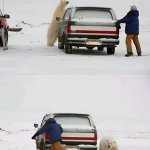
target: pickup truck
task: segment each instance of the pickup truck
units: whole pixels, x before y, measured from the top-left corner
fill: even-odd
[[[81,47],[85,47],[91,50],[96,47],[98,51],[99,50],[103,50],[105,46],[107,49],[107,54],[114,54],[115,52],[115,48],[119,43],[119,28],[118,28],[116,23],[117,19],[115,13],[112,8],[96,7],[69,7],[66,11],[62,20],[59,19],[61,18],[56,18],[59,23],[58,28],[58,48],[61,49],[65,49],[65,53],[71,53],[73,49],[71,48],[74,46],[78,47],[77,48]]]
[[[85,114],[67,113],[49,113],[51,114],[46,114],[43,118],[41,125],[41,128],[49,118],[53,118],[62,126],[63,130],[62,136],[62,140],[61,142],[65,148],[75,146],[73,147],[78,147],[75,149],[86,150],[97,150],[97,131],[91,116],[89,114]],[[36,139],[36,148],[40,150],[48,150],[51,146],[48,134],[47,133],[43,133],[45,134],[39,135]],[[38,128],[38,124],[34,124],[34,128]]]

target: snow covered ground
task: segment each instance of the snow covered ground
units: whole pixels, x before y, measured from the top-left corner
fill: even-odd
[[[70,0],[69,6],[78,5],[102,6],[113,7],[119,19],[124,16],[129,9],[131,4],[136,4],[140,11],[140,36],[143,52],[143,57],[137,57],[134,49],[134,56],[129,58],[124,57],[125,51],[124,39],[125,37],[123,24],[121,30],[120,39],[121,43],[116,49],[115,56],[108,56],[105,51],[101,52],[94,51],[93,53],[83,50],[76,50],[70,55],[65,54],[63,50],[59,50],[56,46],[50,48],[46,47],[46,32],[54,9],[59,0],[45,0],[44,2],[39,0],[5,0],[5,13],[9,13],[11,17],[8,24],[12,27],[16,26],[24,28],[20,33],[9,33],[9,50],[5,51],[0,47],[0,150],[21,150],[26,149],[31,150],[35,150],[35,144],[31,137],[35,131],[33,127],[33,123],[40,123],[44,114],[52,112],[64,112],[87,113],[91,114],[97,126],[99,138],[107,135],[112,136],[117,139],[120,150],[150,150],[150,112],[149,108],[150,104],[150,45],[149,38],[150,36],[149,1],[144,2],[139,0],[120,2],[119,0],[94,0],[90,1],[84,0]],[[2,0],[0,0],[0,6],[2,6]]]

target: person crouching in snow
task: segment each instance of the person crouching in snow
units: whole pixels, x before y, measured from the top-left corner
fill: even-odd
[[[60,142],[62,138],[61,135],[63,131],[62,127],[57,123],[55,119],[51,118],[49,119],[48,119],[44,125],[44,126],[41,127],[32,137],[32,139],[36,139],[36,135],[37,136],[46,132],[46,134],[47,132],[50,138],[50,143],[52,144],[50,149],[53,150],[64,150],[64,149],[61,144],[61,142]]]
[[[125,29],[125,33],[127,34],[126,38],[126,42],[127,54],[125,55],[126,57],[134,55],[133,54],[132,50],[132,46],[131,42],[133,41],[134,45],[135,45],[138,56],[141,56],[141,48],[138,36],[139,34],[139,11],[138,11],[136,6],[134,5],[132,5],[129,12],[128,12],[126,16],[116,22],[118,23],[116,24],[120,25],[120,23],[124,23],[126,24]]]

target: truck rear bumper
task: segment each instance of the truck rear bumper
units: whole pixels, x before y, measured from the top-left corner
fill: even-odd
[[[85,144],[78,145],[74,146],[76,145],[65,145],[64,143],[63,148],[64,146],[66,150],[68,149],[66,148],[71,149],[69,148],[76,150],[97,150],[97,146],[95,145],[83,145]],[[47,144],[46,143],[45,148],[49,149],[51,146],[51,144]]]
[[[79,149],[82,150],[97,150],[97,146],[95,145],[78,145]]]
[[[97,47],[104,46],[114,46],[119,44],[119,40],[117,39],[113,39],[109,38],[111,39],[105,38],[95,39],[81,38],[68,38],[67,41],[68,44],[74,45],[89,46],[99,46]]]

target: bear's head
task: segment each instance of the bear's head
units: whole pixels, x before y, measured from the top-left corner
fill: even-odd
[[[118,147],[116,141],[112,138],[108,139],[107,139],[105,144],[107,144],[105,146],[107,150],[118,150]]]
[[[61,4],[64,6],[68,5],[69,3],[69,1],[67,0],[61,0]]]
[[[118,145],[115,139],[111,137],[106,137],[102,138],[102,140],[100,141],[100,145],[99,150],[118,150]]]

